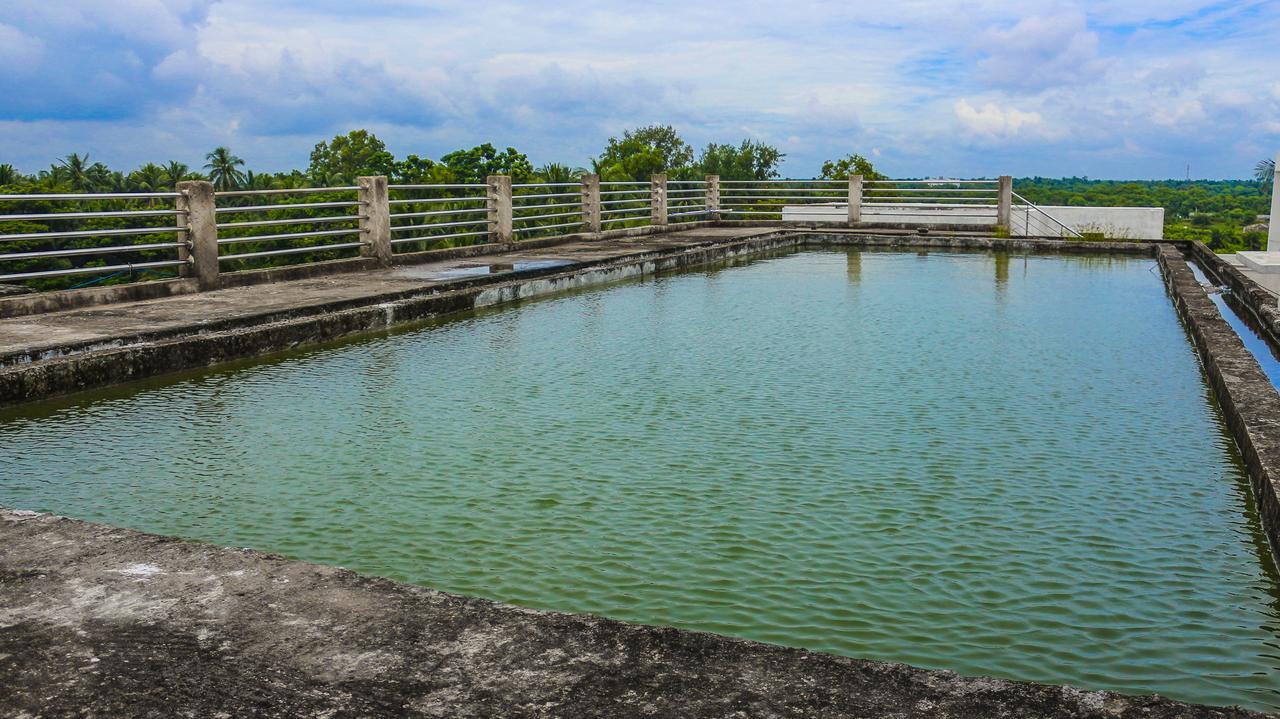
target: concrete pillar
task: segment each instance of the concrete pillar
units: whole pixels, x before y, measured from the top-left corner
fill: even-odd
[[[1280,253],[1280,154],[1276,154],[1276,172],[1273,179],[1272,199],[1271,200],[1267,251]]]
[[[1011,176],[999,176],[997,212],[997,226],[1006,230],[1010,230],[1011,224],[1012,198],[1012,180]]]
[[[861,213],[863,182],[863,176],[859,174],[852,174],[849,176],[848,197],[848,207],[847,222],[849,226],[853,226],[861,222]]]
[[[667,179],[666,173],[653,175],[651,179],[651,226],[666,226],[668,222]]]
[[[717,175],[707,175],[705,178],[705,209],[708,214],[708,218],[713,221],[718,221],[720,218],[720,177]]]
[[[600,180],[598,174],[587,174],[582,177],[582,212],[585,232],[596,233],[601,232],[601,211]]]
[[[219,264],[214,192],[212,183],[205,181],[180,181],[176,187],[179,194],[176,204],[180,226],[188,228],[183,234],[190,247],[179,253],[179,258],[192,260],[186,275],[196,277],[200,291],[217,289],[219,282]]]
[[[359,221],[362,241],[368,243],[361,250],[361,256],[375,259],[379,265],[390,267],[392,260],[388,180],[387,176],[362,176],[357,178],[358,198],[361,202],[360,215],[364,218]]]
[[[498,175],[491,175],[486,178],[486,183],[488,187],[486,207],[488,211],[487,215],[490,225],[491,238],[493,242],[508,244],[513,241],[512,181],[510,176]]]

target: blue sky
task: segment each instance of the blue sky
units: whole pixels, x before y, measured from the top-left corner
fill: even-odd
[[[304,167],[315,142],[359,126],[374,130],[395,154],[434,156],[487,141],[523,150],[535,161],[586,165],[610,136],[643,123],[672,123],[695,145],[753,138],[785,151],[784,175],[810,177],[824,160],[859,151],[894,176],[1084,175],[1105,178],[1185,177],[1246,177],[1257,160],[1280,152],[1280,2],[1183,0],[1094,2],[902,0],[895,2],[728,2],[565,0],[555,2],[352,0],[4,0],[0,12],[0,158],[30,172],[73,150],[121,168],[176,159],[198,167],[209,148],[227,144],[257,171]]]

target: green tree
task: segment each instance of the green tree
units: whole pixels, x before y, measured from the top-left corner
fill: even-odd
[[[13,185],[23,181],[26,179],[9,163],[0,164],[0,185]]]
[[[826,179],[842,179],[854,174],[859,174],[863,176],[864,181],[889,179],[886,176],[876,171],[872,163],[860,154],[851,154],[838,160],[824,162],[821,169],[821,178]]]
[[[709,175],[717,175],[723,180],[763,180],[779,177],[778,166],[785,155],[775,147],[747,139],[737,145],[709,143],[702,152],[697,164],[698,174]]]
[[[461,149],[442,156],[441,161],[459,183],[482,183],[488,175],[510,175],[517,181],[527,180],[534,175],[533,167],[526,155],[510,147],[499,153],[492,144],[486,143],[469,149]]]
[[[579,181],[588,172],[583,168],[572,167],[559,163],[548,163],[537,169],[536,174],[541,181],[549,183],[563,183]]]
[[[161,192],[171,187],[165,169],[153,163],[149,162],[128,175],[128,183],[131,189],[140,192]]]
[[[622,138],[611,137],[603,153],[593,161],[593,169],[606,181],[647,181],[653,174],[664,173],[685,174],[693,164],[694,149],[683,140],[671,125],[655,125],[624,131]]]
[[[1264,192],[1270,191],[1274,183],[1274,177],[1276,168],[1274,159],[1264,159],[1255,165],[1255,178],[1263,187]]]
[[[242,186],[245,182],[247,176],[238,168],[245,164],[244,160],[232,154],[226,146],[216,148],[206,155],[207,164],[203,167],[209,171],[210,180],[216,189],[224,191]]]
[[[177,183],[186,179],[191,172],[187,164],[176,161],[170,161],[163,166],[166,182],[169,188],[175,188]]]
[[[329,141],[316,144],[310,156],[309,175],[322,184],[351,184],[358,176],[377,175],[391,175],[395,166],[395,159],[379,138],[366,130],[362,129],[352,131],[345,135],[337,135]]]
[[[92,192],[102,187],[108,179],[106,169],[101,163],[90,164],[88,154],[82,155],[76,153],[71,153],[56,163],[53,168],[53,174],[56,179],[65,180],[75,192]]]
[[[452,175],[442,165],[428,158],[422,158],[415,154],[410,154],[404,160],[394,163],[391,176],[399,182],[410,184],[447,184],[453,181]]]

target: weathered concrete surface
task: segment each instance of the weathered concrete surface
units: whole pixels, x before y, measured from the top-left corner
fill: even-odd
[[[928,671],[903,665],[863,661],[692,632],[623,623],[593,616],[542,612],[405,585],[247,550],[228,549],[55,517],[0,509],[0,713],[13,717],[421,716],[426,717],[793,717],[1138,718],[1259,717],[1260,713],[1186,705],[1153,696],[1137,697]]]
[[[1191,271],[1180,251],[1171,245],[1160,245],[1156,256],[1175,306],[1189,330],[1227,424],[1244,459],[1263,525],[1275,557],[1280,557],[1280,451],[1280,396],[1253,356],[1224,318]]]
[[[0,404],[19,402],[296,347],[494,303],[498,300],[531,296],[673,268],[703,263],[798,240],[778,239],[779,231],[755,229],[705,229],[655,236],[636,241],[565,243],[546,248],[364,272],[337,274],[289,282],[256,285],[151,300],[0,319]],[[468,268],[498,268],[478,275],[466,275]],[[522,271],[522,263],[553,263]]]

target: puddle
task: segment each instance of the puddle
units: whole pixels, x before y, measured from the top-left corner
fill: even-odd
[[[523,272],[571,265],[574,261],[559,259],[519,261],[512,263],[464,263],[445,269],[432,269],[424,272],[413,268],[403,268],[401,274],[433,281],[444,281],[514,272]]]
[[[1222,317],[1240,338],[1248,351],[1254,356],[1264,373],[1275,387],[1280,391],[1280,357],[1256,328],[1252,319],[1245,311],[1239,311],[1235,305],[1239,300],[1229,296],[1230,292],[1228,288],[1218,286],[1211,282],[1201,267],[1195,262],[1187,262],[1188,266],[1201,285],[1206,287],[1209,297],[1217,306]]]

